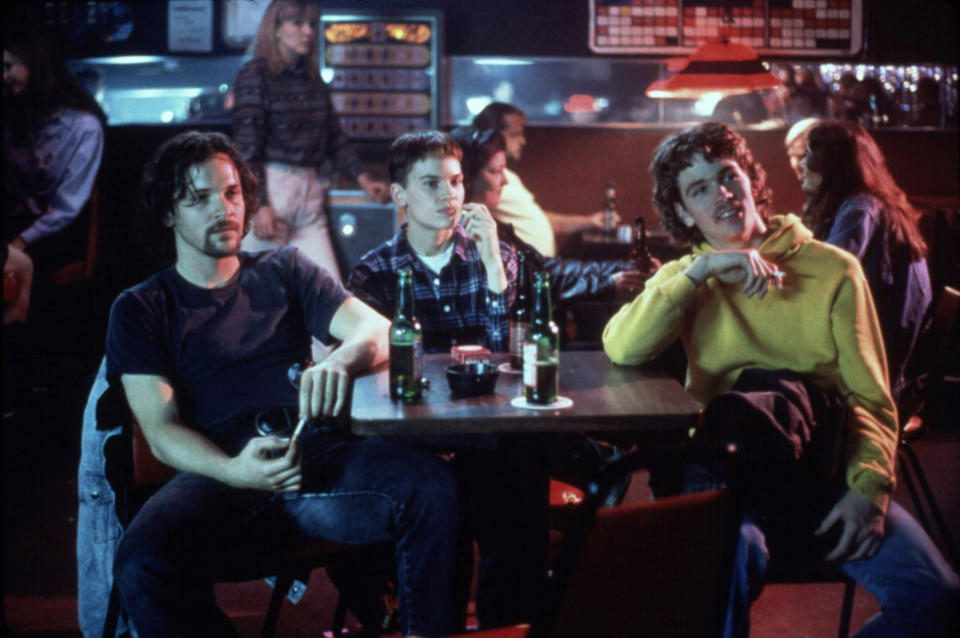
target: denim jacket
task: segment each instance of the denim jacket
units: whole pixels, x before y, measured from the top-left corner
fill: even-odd
[[[116,502],[117,496],[107,474],[107,447],[112,437],[120,435],[133,421],[119,387],[111,387],[106,376],[105,359],[99,368],[84,411],[82,431],[81,454],[78,475],[79,510],[77,524],[78,610],[79,627],[84,638],[99,638],[103,633],[113,582],[113,563],[123,530],[117,511]],[[296,579],[287,594],[287,599],[294,604],[300,601],[308,585]],[[121,612],[117,627],[117,637],[128,631],[133,638],[137,638],[137,632]],[[276,580],[272,577],[265,580],[272,585]]]
[[[918,362],[912,359],[923,329],[923,323],[933,295],[927,263],[924,258],[913,259],[904,241],[890,242],[890,214],[882,202],[870,194],[857,194],[844,201],[839,208],[826,241],[853,253],[861,263],[870,288],[882,329],[891,378],[891,387],[895,400],[921,370],[915,369]]]
[[[108,441],[123,431],[122,413],[101,409],[101,399],[110,387],[106,377],[105,362],[101,362],[84,411],[82,431],[81,454],[78,475],[79,509],[77,523],[78,609],[79,627],[85,638],[102,637],[113,581],[113,561],[122,531],[115,504],[116,495],[107,477],[105,452]],[[128,630],[135,637],[136,633],[121,615],[117,630],[117,636]]]

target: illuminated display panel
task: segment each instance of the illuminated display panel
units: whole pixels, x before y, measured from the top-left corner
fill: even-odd
[[[321,63],[324,76],[330,87],[334,104],[347,135],[352,139],[370,141],[389,141],[408,131],[436,128],[438,124],[437,73],[439,61],[439,17],[432,15],[366,15],[355,13],[344,15],[328,11],[322,17]]]
[[[594,52],[615,54],[628,53],[686,53],[705,42],[725,36],[754,48],[761,54],[846,56],[858,53],[862,45],[862,0],[590,0],[590,23],[589,46]]]

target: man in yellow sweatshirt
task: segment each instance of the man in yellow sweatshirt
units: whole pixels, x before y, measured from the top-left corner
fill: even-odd
[[[738,485],[747,505],[724,635],[748,636],[750,603],[761,590],[768,552],[765,533],[777,536],[808,512],[789,513],[825,498],[831,499],[807,531],[829,539],[824,558],[836,561],[881,602],[882,612],[866,624],[861,635],[946,636],[956,627],[960,582],[928,537],[907,512],[889,500],[895,484],[894,460],[897,443],[897,413],[890,394],[881,334],[868,287],[855,257],[815,239],[795,216],[767,216],[771,196],[764,172],[739,134],[723,124],[705,123],[663,141],[650,164],[655,181],[654,201],[666,227],[679,241],[693,244],[693,253],[663,266],[647,283],[644,291],[610,320],[603,337],[605,351],[615,363],[635,364],[650,360],[679,337],[688,358],[686,390],[707,409],[698,436],[733,438],[747,457],[741,459]],[[720,482],[730,479],[720,468],[687,468],[686,487],[703,482],[704,473]],[[840,470],[840,489],[830,493],[828,476],[818,476],[816,454],[824,455],[829,454],[823,475],[829,474],[834,461]],[[793,548],[796,538],[773,545]],[[769,481],[762,479],[759,468],[772,473]],[[830,429],[843,428],[831,443]],[[809,476],[817,485],[797,481]]]

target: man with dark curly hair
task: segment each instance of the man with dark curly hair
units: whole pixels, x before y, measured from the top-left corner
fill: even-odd
[[[460,506],[454,479],[442,462],[430,454],[380,439],[353,440],[322,421],[339,416],[345,407],[351,375],[386,360],[388,321],[342,287],[339,280],[291,246],[254,254],[239,251],[257,201],[257,181],[227,136],[190,130],[163,143],[148,166],[141,186],[144,214],[156,240],[172,249],[173,265],[120,294],[111,311],[106,348],[106,376],[121,387],[154,456],[179,472],[147,501],[124,530],[114,562],[115,584],[122,606],[140,636],[230,636],[236,633],[214,602],[213,583],[236,568],[306,537],[352,544],[395,542],[401,626],[405,635],[438,636],[463,630],[463,612],[458,589],[470,557],[461,533]],[[297,377],[295,365],[309,358],[311,337],[336,346],[329,356]],[[300,422],[293,434],[257,436],[264,414],[276,414],[278,422]]]
[[[864,626],[862,636],[941,636],[956,628],[960,582],[933,544],[909,514],[892,501],[898,421],[889,387],[882,338],[868,287],[856,257],[815,239],[795,216],[768,216],[770,197],[765,174],[739,134],[723,124],[705,123],[668,138],[656,149],[650,169],[655,179],[654,201],[666,227],[679,240],[693,243],[692,253],[662,266],[638,297],[610,320],[603,335],[605,351],[618,364],[637,364],[652,359],[678,338],[687,356],[686,390],[706,408],[696,436],[707,441],[735,443],[738,451],[735,463],[701,462],[686,466],[680,484],[685,492],[726,485],[737,493],[744,512],[724,635],[748,636],[750,603],[760,592],[770,554],[778,560],[833,560],[880,601],[883,611]]]

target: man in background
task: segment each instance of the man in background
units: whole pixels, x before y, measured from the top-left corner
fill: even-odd
[[[533,246],[545,257],[556,257],[556,246],[555,233],[569,234],[592,228],[602,229],[604,225],[604,211],[585,214],[569,214],[544,211],[516,173],[507,168],[504,172],[506,179],[502,192],[500,204],[492,213],[498,222],[512,224],[518,236],[525,242]],[[508,160],[512,162],[519,161],[526,143],[524,132],[526,121],[523,111],[512,105],[494,101],[483,109],[473,120],[473,125],[481,130],[494,129],[500,131],[505,140]],[[615,216],[614,224],[619,224],[619,216]]]

